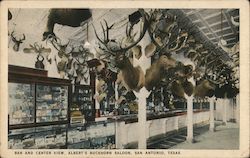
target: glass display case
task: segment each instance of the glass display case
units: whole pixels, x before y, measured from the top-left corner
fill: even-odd
[[[33,149],[44,148],[66,148],[67,136],[67,127],[69,123],[69,118],[68,111],[71,101],[70,95],[71,93],[71,80],[52,78],[46,76],[47,73],[42,70],[37,70],[14,66],[9,66],[9,70],[8,81],[9,79],[8,88],[9,101],[8,110],[8,145],[10,149],[24,149],[29,148]]]
[[[34,84],[24,83],[8,83],[9,95],[9,123],[10,125],[21,124],[34,123],[35,118],[34,117],[35,113],[34,109],[35,101],[35,95],[34,97],[35,92],[35,88]]]
[[[67,120],[68,102],[68,87],[66,86],[52,86],[37,84],[36,87],[36,122],[43,122],[60,121]]]

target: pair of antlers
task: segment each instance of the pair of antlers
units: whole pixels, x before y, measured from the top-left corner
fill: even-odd
[[[123,53],[127,51],[133,47],[138,43],[139,43],[144,36],[149,26],[149,22],[146,17],[146,13],[142,10],[139,10],[140,14],[141,14],[143,26],[140,32],[139,38],[127,46],[126,47],[122,47],[121,44],[119,49],[114,49],[109,47],[109,42],[113,41],[109,39],[109,32],[112,28],[114,24],[113,24],[110,26],[108,26],[108,24],[106,20],[104,20],[104,22],[106,27],[105,29],[102,23],[101,24],[101,25],[103,33],[104,39],[101,39],[98,35],[94,26],[93,26],[95,34],[96,37],[101,44],[103,44],[110,54],[115,55],[118,53]],[[133,29],[134,25],[135,24],[131,24],[129,28],[127,28],[126,33],[127,37],[131,37],[131,33]]]

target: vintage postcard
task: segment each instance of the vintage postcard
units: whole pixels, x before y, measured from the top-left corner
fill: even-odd
[[[0,83],[0,127],[0,158],[69,157],[201,157],[249,157],[249,14],[249,2],[245,0],[233,1],[220,0],[202,1],[190,1],[184,0],[174,1],[152,0],[136,1],[96,1],[1,1],[1,15]]]

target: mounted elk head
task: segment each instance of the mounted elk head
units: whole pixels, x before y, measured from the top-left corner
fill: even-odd
[[[212,97],[214,95],[214,91],[216,88],[216,84],[213,82],[207,79],[204,79],[206,80],[202,80],[200,83],[199,82],[195,88],[194,92],[194,96],[200,97],[203,98],[206,96]]]
[[[139,11],[142,16],[142,20],[143,26],[141,29],[139,36],[137,40],[132,40],[124,46],[121,43],[120,45],[115,41],[109,39],[109,31],[112,27],[114,25],[108,26],[108,25],[106,21],[105,20],[106,28],[106,34],[104,28],[102,24],[101,24],[104,36],[104,37],[103,41],[98,35],[95,28],[94,27],[95,34],[100,43],[103,45],[106,52],[113,56],[115,56],[115,64],[117,68],[119,68],[120,71],[117,78],[117,83],[122,82],[123,85],[128,91],[131,90],[139,91],[144,85],[145,80],[143,71],[142,70],[138,65],[138,67],[134,67],[130,61],[127,55],[128,51],[139,43],[144,36],[146,32],[149,25],[149,24],[145,16],[145,14],[143,10],[139,10]],[[132,30],[134,25],[131,25],[129,29],[130,30]],[[114,46],[115,44],[115,47],[111,47]]]
[[[13,50],[17,52],[19,51],[20,44],[23,43],[24,39],[25,41],[25,36],[23,33],[22,38],[16,39],[18,38],[14,36],[14,31],[12,31],[11,36],[11,38],[14,43]]]
[[[164,76],[164,71],[168,70],[168,69],[176,66],[176,61],[172,58],[165,55],[162,55],[159,59],[152,64],[150,68],[146,70],[145,81],[145,86],[147,90],[152,90],[156,85],[160,83]]]
[[[188,94],[186,95],[191,96],[193,93],[194,89],[194,85],[189,81],[187,80],[190,79],[193,75],[193,66],[191,65],[184,65],[183,63],[179,62],[176,65],[175,69],[174,67],[175,72],[174,77],[171,77],[172,82],[170,83],[170,87],[173,94],[176,96],[183,98],[185,98],[185,95],[183,94]]]
[[[90,9],[51,9],[48,16],[47,25],[45,32],[43,34],[43,40],[47,39],[49,37],[55,36],[54,31],[54,26],[55,24],[64,25],[72,27],[78,27],[84,24],[82,23],[84,22],[92,17],[92,13],[91,13]],[[51,35],[53,36],[50,36]]]

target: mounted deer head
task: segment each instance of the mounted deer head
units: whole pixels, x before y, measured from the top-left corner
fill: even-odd
[[[61,58],[64,56],[69,56],[69,53],[73,52],[74,48],[72,47],[71,46],[69,51],[67,51],[67,48],[70,48],[68,47],[69,45],[69,40],[68,43],[64,44],[62,44],[60,39],[57,37],[48,37],[50,38],[50,42],[53,46],[58,52],[58,56]]]
[[[38,53],[39,59],[41,58],[43,57],[41,57],[44,52],[46,57],[46,58],[49,63],[51,64],[52,60],[51,62],[51,59],[48,58],[49,54],[51,51],[51,49],[50,48],[46,48],[41,45],[39,45],[35,42],[32,46],[30,43],[29,47],[30,45],[30,48],[24,48],[23,51],[25,53]]]
[[[22,38],[17,39],[14,35],[14,31],[12,31],[11,36],[12,41],[14,42],[13,50],[17,52],[19,51],[20,44],[24,42],[23,41],[25,40],[25,35],[23,34]]]

